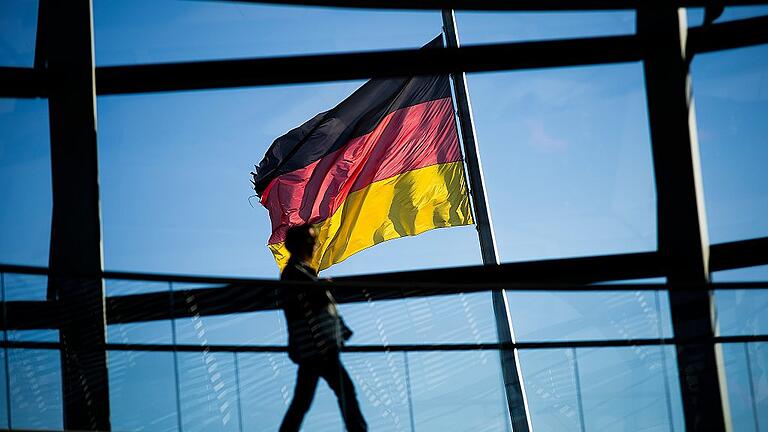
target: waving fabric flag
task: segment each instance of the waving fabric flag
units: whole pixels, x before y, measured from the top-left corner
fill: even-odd
[[[472,224],[472,220],[449,85],[448,76],[418,76],[418,77],[371,80],[334,108],[320,114],[275,140],[253,174],[254,187],[270,216],[273,230],[268,245],[282,269],[289,255],[283,243],[287,229],[292,226],[309,223],[315,226],[319,245],[312,262],[320,271],[342,261],[357,252],[387,240],[414,235],[436,228]],[[438,37],[424,48],[440,46],[443,41]]]

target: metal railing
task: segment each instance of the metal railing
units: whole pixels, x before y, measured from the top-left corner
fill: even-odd
[[[167,343],[143,343],[132,341],[130,337],[112,338],[102,347],[93,347],[111,352],[138,355],[142,353],[165,353],[172,356],[178,430],[184,430],[191,412],[185,407],[183,419],[181,406],[207,403],[203,401],[191,401],[181,393],[190,386],[179,377],[189,373],[182,364],[179,355],[194,355],[208,368],[215,363],[218,355],[230,355],[235,379],[233,392],[235,396],[222,412],[230,415],[226,423],[238,421],[240,431],[250,419],[243,419],[241,363],[244,355],[279,355],[287,364],[285,344],[225,344],[209,343],[206,337],[200,336],[197,343],[180,343],[177,337],[179,323],[186,319],[199,336],[207,330],[202,318],[223,315],[234,319],[242,313],[274,310],[280,289],[291,285],[271,280],[263,280],[151,275],[119,273],[104,275],[108,282],[128,283],[139,292],[144,283],[151,283],[154,290],[166,284],[168,290],[107,297],[109,332],[115,334],[122,326],[151,321],[169,322],[172,336]],[[581,400],[583,371],[579,373],[580,352],[585,349],[642,350],[657,347],[662,358],[667,355],[664,346],[673,347],[685,344],[743,344],[768,342],[768,334],[715,336],[710,338],[682,338],[665,335],[660,326],[655,337],[639,337],[568,340],[530,340],[501,344],[492,340],[463,341],[446,343],[390,343],[384,340],[377,344],[354,344],[343,348],[344,355],[385,355],[391,361],[403,362],[396,369],[406,388],[407,397],[401,400],[409,416],[407,420],[398,417],[398,421],[410,426],[402,430],[416,430],[415,416],[419,416],[419,409],[413,405],[411,355],[451,356],[455,353],[487,353],[510,349],[532,351],[561,352],[571,360],[556,367],[558,373],[574,377],[575,382],[556,384],[574,390],[578,404],[572,408],[580,430],[589,430]],[[550,293],[554,292],[595,294],[604,293],[606,298],[620,294],[677,290],[767,290],[768,282],[732,283],[713,283],[706,286],[657,284],[607,284],[521,283],[478,285],[459,284],[343,281],[327,284],[344,300],[343,304],[364,306],[374,301],[402,301],[427,300],[432,297],[454,300],[467,295],[481,296],[496,290],[506,290],[511,293],[527,292]],[[12,327],[30,330],[31,325],[9,326],[3,320],[6,336],[0,344],[4,349],[6,382],[10,384],[9,353],[21,350],[62,350],[61,342],[53,341],[9,340],[8,333]],[[54,315],[43,328],[56,329],[55,307],[48,301],[3,301],[4,318],[15,316],[7,312],[22,303],[26,308],[47,303],[48,312]],[[38,278],[29,287],[38,299],[45,294],[47,271],[43,269],[27,269]],[[208,399],[222,401],[220,379],[208,372]],[[666,359],[661,362],[666,392],[674,392],[674,366],[670,371]],[[6,385],[6,393],[9,427],[13,426],[12,385]],[[5,299],[5,282],[14,266],[2,266],[0,276],[0,287]],[[272,293],[256,307],[247,303],[266,292]],[[668,311],[662,311],[656,295],[657,318]],[[27,374],[35,372],[35,365],[26,364]],[[55,367],[50,370],[41,369],[42,374],[56,373]],[[237,297],[237,292],[251,292],[246,297]],[[665,403],[672,407],[672,400],[667,393]],[[505,416],[500,400],[497,412]],[[194,284],[199,286],[188,290],[184,284]],[[751,371],[753,367],[748,353],[747,364]],[[110,374],[119,373],[119,366],[114,371],[110,366]],[[753,406],[753,415],[758,416],[757,406]],[[671,425],[673,421],[670,413],[666,420]],[[530,383],[536,385],[535,373]],[[542,420],[534,415],[533,423]],[[257,383],[249,382],[248,390]],[[151,312],[142,316],[141,310]],[[119,275],[120,280],[110,278]],[[174,307],[179,302],[182,308]]]

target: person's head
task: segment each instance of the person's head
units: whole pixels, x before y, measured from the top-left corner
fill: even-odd
[[[293,259],[306,260],[311,258],[314,252],[316,244],[316,234],[315,229],[310,225],[306,224],[289,228],[286,233],[285,246]]]

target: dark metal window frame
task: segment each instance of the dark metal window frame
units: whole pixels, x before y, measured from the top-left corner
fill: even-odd
[[[687,430],[703,430],[722,424],[725,429],[728,413],[720,409],[722,400],[715,378],[715,343],[764,340],[764,335],[732,339],[712,335],[712,320],[704,312],[710,306],[712,289],[734,288],[736,285],[708,284],[709,271],[768,264],[768,237],[710,246],[704,242],[706,227],[698,222],[702,212],[695,133],[687,122],[690,104],[688,65],[695,54],[768,43],[768,16],[682,29],[675,15],[677,8],[768,4],[765,0],[240,0],[246,2],[375,9],[447,9],[510,11],[635,10],[638,15],[638,34],[470,46],[442,50],[409,50],[104,67],[94,67],[91,0],[77,0],[64,5],[41,0],[34,68],[0,67],[0,97],[49,98],[54,195],[52,254],[49,269],[0,265],[0,271],[49,275],[52,289],[46,302],[4,302],[3,328],[60,328],[62,342],[47,347],[62,350],[66,428],[109,430],[109,406],[93,400],[108,399],[105,354],[108,349],[154,349],[147,346],[122,346],[106,344],[102,330],[106,324],[184,317],[182,308],[169,307],[167,293],[112,297],[103,302],[103,279],[197,281],[227,286],[179,292],[171,306],[183,304],[182,296],[193,295],[201,305],[201,314],[212,315],[274,308],[274,292],[279,282],[104,272],[99,254],[101,246],[97,166],[96,166],[95,95],[183,91],[454,72],[482,72],[643,61],[645,73],[658,197],[659,251],[595,257],[348,277],[333,286],[341,302],[361,301],[364,284],[366,295],[384,299],[503,289],[616,290],[617,287],[583,285],[600,281],[666,276],[670,283],[646,288],[670,290],[675,339],[403,347],[401,349],[507,349],[515,348],[673,344],[677,347]],[[695,303],[701,324],[691,332],[687,319],[676,314]],[[686,379],[710,383],[706,392],[686,387]],[[1,346],[46,347],[39,343],[4,342]],[[81,249],[82,238],[89,253],[73,260],[71,251]],[[355,347],[352,351],[379,351],[382,347]],[[738,284],[740,288],[765,288],[764,284]],[[675,226],[693,226],[687,232],[676,232]],[[693,162],[693,171],[679,169]]]

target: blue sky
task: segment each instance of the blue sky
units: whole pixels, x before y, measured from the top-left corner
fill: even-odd
[[[278,270],[265,246],[271,228],[265,211],[252,196],[248,173],[276,137],[338,103],[365,81],[154,94],[98,97],[97,104],[104,263],[106,270],[276,278]],[[642,64],[623,64],[469,75],[468,82],[499,251],[503,262],[654,250],[656,246],[655,196]],[[442,31],[439,12],[386,12],[266,6],[192,1],[130,1],[94,0],[96,65],[113,65],[419,47]],[[768,236],[768,123],[768,47],[760,46],[696,56],[692,68],[709,235],[712,243]],[[43,100],[0,99],[0,263],[47,265],[51,199],[47,101]],[[670,332],[664,295],[513,295],[513,319],[520,339],[616,337],[653,337]],[[464,342],[495,339],[488,298],[471,296],[458,302],[454,299],[351,306],[343,309],[360,343]],[[658,350],[584,350],[582,385],[596,396],[625,388],[634,401],[649,399],[649,411],[632,412],[626,400],[605,411],[601,397],[585,395],[585,421],[591,430],[622,420],[628,428],[639,427],[649,413],[666,418],[666,408],[657,392],[676,378],[660,374],[673,354]],[[458,26],[463,44],[634,33],[633,12],[602,13],[458,13]],[[474,264],[482,263],[474,227],[440,229],[416,237],[390,241],[360,253],[324,272],[329,276]],[[456,417],[469,421],[500,398],[494,361],[459,352],[455,370],[468,371],[478,362],[488,367],[476,369],[478,405],[467,405],[465,412],[432,396],[452,394],[441,385],[463,377],[449,375],[451,359],[428,356],[412,363],[419,426],[435,428]],[[124,429],[138,428],[130,408],[148,381],[164,391],[147,405],[158,413],[145,416],[148,430],[173,429],[172,359],[164,354],[115,354],[115,413]],[[576,427],[570,350],[524,353],[523,369],[530,378],[532,405],[543,430]],[[36,1],[7,0],[0,2],[0,66],[31,66],[34,50]],[[377,418],[383,430],[408,421],[405,406],[385,404],[376,397],[399,394],[397,389],[366,380],[372,371],[391,375],[404,369],[404,358],[349,358],[370,412],[389,405]],[[278,314],[206,319],[212,343],[279,343],[285,340]],[[733,334],[767,331],[759,309],[768,296],[736,294],[718,297],[724,330]],[[278,395],[291,385],[293,370],[285,358],[243,357],[242,367],[272,384],[272,390],[246,397],[246,409],[258,410],[266,393]],[[169,322],[111,328],[110,337],[115,342],[168,341]],[[326,388],[319,398],[309,423],[333,429],[339,420],[319,413],[335,409]],[[14,280],[6,285],[7,298],[33,298],[41,296],[45,282],[25,283]],[[714,275],[717,280],[767,279],[768,266]],[[764,8],[729,8],[722,20],[767,14]],[[113,294],[168,288],[112,283],[106,287]],[[734,383],[744,383],[744,352],[733,351]],[[466,428],[498,430],[500,417],[486,413],[487,424],[466,424]],[[196,343],[192,323],[179,323],[180,340]],[[615,382],[600,381],[600,368],[617,368]],[[193,383],[206,378],[203,370],[185,369]],[[194,416],[196,395],[181,410]],[[222,369],[233,370],[232,358],[221,356]],[[548,388],[545,378],[554,374],[561,386]],[[692,25],[701,22],[701,11],[689,11]],[[429,373],[429,364],[444,372],[435,379]],[[447,318],[459,320],[446,332]],[[596,307],[611,312],[595,317]],[[276,373],[262,372],[268,363]]]

